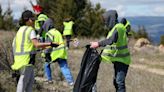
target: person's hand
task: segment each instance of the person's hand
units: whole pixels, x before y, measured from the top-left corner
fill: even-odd
[[[52,42],[51,42],[50,46],[53,47],[58,47],[60,45]]]
[[[40,39],[40,35],[37,35],[37,39]]]
[[[98,42],[90,42],[90,48],[98,48],[99,46]]]

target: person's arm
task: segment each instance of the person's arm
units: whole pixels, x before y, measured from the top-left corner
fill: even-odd
[[[117,42],[118,37],[118,33],[117,30],[115,30],[112,36],[107,39],[103,40],[97,43],[99,43],[100,44],[98,45],[103,47],[107,45],[110,45]]]
[[[118,36],[118,34],[117,30],[115,30],[112,36],[107,39],[103,40],[99,42],[93,42],[89,43],[92,45],[89,47],[93,48],[96,48],[102,46],[103,47],[107,45],[111,45],[112,43],[117,42]]]
[[[41,43],[37,40],[36,34],[34,30],[30,33],[30,38],[32,42],[36,48],[44,48],[49,46],[54,47],[59,46],[56,44],[51,42]]]
[[[32,42],[36,48],[44,48],[52,45],[51,44],[50,42],[43,43],[40,43],[37,39],[32,39]]]

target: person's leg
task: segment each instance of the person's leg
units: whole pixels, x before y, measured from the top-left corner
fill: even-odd
[[[67,47],[69,48],[70,45],[71,35],[66,35]]]
[[[32,74],[28,77],[30,77],[29,81],[25,90],[27,91],[25,92],[32,92],[32,88],[35,80],[34,79],[34,70],[32,65],[30,68],[29,66],[29,69],[28,73]]]
[[[114,71],[113,84],[116,90],[116,92],[117,92],[118,86],[116,82],[116,78],[117,72],[118,71],[115,63],[113,63]]]
[[[114,65],[116,72],[115,78],[115,82],[116,92],[126,92],[125,83],[125,79],[127,74],[128,68],[129,66],[119,62],[115,62]]]
[[[48,81],[51,80],[52,80],[51,72],[51,68],[49,63],[47,62],[45,62],[44,67],[45,71],[45,75],[46,75]]]
[[[50,54],[46,54],[46,58],[45,56],[46,61],[44,65],[45,74],[47,78],[48,81],[51,81],[52,79],[51,71],[51,67],[49,63],[51,60]]]
[[[66,60],[64,59],[59,59],[58,61],[61,71],[69,85],[73,85],[74,82],[73,77],[69,68]]]
[[[28,67],[25,67],[21,69],[20,72],[20,76],[17,86],[17,91],[15,92],[24,92],[26,88],[29,81],[30,77],[29,78],[30,73],[28,73]]]

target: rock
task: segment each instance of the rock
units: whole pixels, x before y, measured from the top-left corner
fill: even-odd
[[[158,49],[160,53],[161,52],[164,53],[164,45],[160,44],[162,45],[159,45]]]
[[[144,38],[141,38],[137,40],[134,46],[136,47],[140,47],[138,48],[148,45],[150,45],[150,41],[148,39]]]
[[[149,40],[145,38],[141,38],[137,40],[133,48],[135,52],[136,51],[141,51],[145,53],[154,53],[158,51],[158,48],[157,50],[156,46],[151,45]]]

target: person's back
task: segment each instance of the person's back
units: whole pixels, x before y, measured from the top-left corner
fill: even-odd
[[[72,28],[76,27],[74,26],[74,22],[70,19],[72,18],[65,18],[64,22],[63,23],[64,26],[63,35],[66,39],[67,43],[67,47],[69,48],[70,41],[74,31],[75,35],[76,34],[75,30]]]

